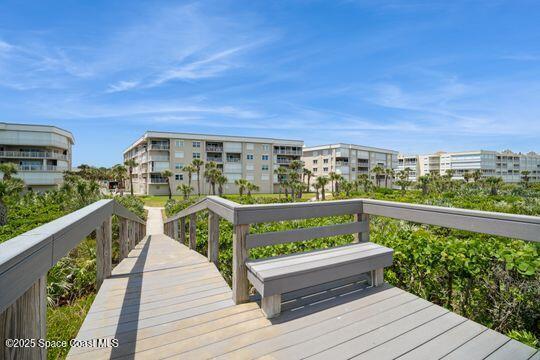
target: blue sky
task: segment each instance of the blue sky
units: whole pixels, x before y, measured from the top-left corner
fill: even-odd
[[[361,1],[197,1],[193,2],[153,1],[1,1],[0,6],[0,121],[53,124],[70,130],[75,134],[74,162],[108,166],[121,161],[122,151],[146,130],[158,130],[305,139],[307,145],[336,142],[347,142],[394,149],[407,153],[423,153],[439,150],[491,149],[540,152],[540,1],[424,1],[371,0]]]

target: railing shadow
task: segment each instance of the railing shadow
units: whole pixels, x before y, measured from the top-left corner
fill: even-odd
[[[136,328],[139,320],[139,313],[141,302],[142,287],[143,279],[142,272],[148,256],[149,247],[152,240],[152,235],[149,235],[130,273],[129,279],[125,290],[125,294],[117,325],[115,336],[119,343],[118,347],[113,348],[110,355],[111,358],[122,356],[127,359],[133,359],[135,356],[136,340],[122,338],[122,324],[128,322],[135,325],[134,328]],[[133,320],[133,314],[137,314],[136,320]],[[133,273],[133,270],[142,271]],[[125,296],[129,293],[130,296]],[[126,353],[130,355],[125,356]]]

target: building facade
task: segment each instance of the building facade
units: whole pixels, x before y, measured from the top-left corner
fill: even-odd
[[[419,157],[416,155],[408,155],[398,154],[398,162],[397,171],[403,171],[408,168],[409,172],[408,180],[413,181],[417,181],[418,174],[420,173]]]
[[[511,183],[517,183],[522,181],[522,171],[528,171],[531,183],[540,181],[540,155],[534,152],[530,152],[526,154],[517,153],[507,150],[500,152],[484,150],[475,150],[477,151],[455,152],[440,152],[433,154],[418,156],[419,172],[420,175],[426,175],[433,172],[444,175],[448,169],[454,171],[453,179],[463,179],[463,175],[467,172],[472,172],[476,170],[480,170],[483,177],[489,177],[493,176],[502,178],[504,182]]]
[[[310,170],[315,178],[319,176],[328,176],[329,173],[334,172],[341,175],[348,181],[355,181],[359,175],[364,174],[372,176],[370,172],[375,166],[380,166],[386,169],[397,169],[398,165],[398,152],[390,150],[351,144],[340,144],[323,145],[304,148],[302,159],[304,163],[304,167]],[[387,183],[391,187],[391,180]]]
[[[71,132],[52,126],[22,124],[0,123],[0,163],[10,162],[15,164],[18,170],[17,176],[22,179],[28,189],[39,191],[49,190],[55,188],[63,182],[63,171],[71,170],[72,162],[72,147],[74,143],[74,138]]]
[[[274,170],[280,167],[287,167],[292,160],[300,160],[304,141],[266,138],[180,133],[148,131],[124,151],[124,160],[134,159],[138,165],[134,170],[133,179],[134,192],[139,194],[158,195],[165,195],[169,192],[166,181],[161,174],[164,170],[169,169],[173,174],[170,185],[174,194],[178,194],[177,186],[181,184],[188,184],[188,174],[182,169],[187,165],[191,164],[194,159],[199,159],[205,162],[213,161],[228,179],[228,183],[223,187],[225,194],[237,193],[238,189],[234,183],[237,179],[245,179],[260,187],[260,193],[272,193],[278,191],[278,180]],[[204,166],[201,170],[200,186],[202,194],[209,194],[211,190],[210,185],[203,178]],[[197,193],[197,174],[193,174],[191,185]]]

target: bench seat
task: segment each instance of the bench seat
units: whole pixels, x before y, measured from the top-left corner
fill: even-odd
[[[338,247],[270,258],[250,261],[246,263],[248,271],[248,279],[262,297],[262,307],[267,317],[277,316],[280,312],[281,294],[292,291],[364,273],[371,273],[370,281],[375,286],[382,284],[382,270],[392,264],[393,250],[389,248],[369,242],[364,242]]]

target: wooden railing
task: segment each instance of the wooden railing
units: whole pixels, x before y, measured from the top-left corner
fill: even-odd
[[[128,253],[145,235],[145,222],[116,201],[108,199],[99,201],[0,244],[0,358],[4,356],[9,359],[25,358],[32,359],[46,359],[46,349],[40,346],[24,347],[6,347],[5,339],[46,339],[46,293],[47,273],[61,258],[65,256],[87,236],[96,230],[96,247],[97,289],[101,286],[103,280],[111,275],[112,265],[112,241],[111,218],[115,214],[119,221],[119,233],[120,259],[127,257]]]
[[[243,205],[215,196],[208,196],[164,221],[165,233],[171,237],[185,243],[188,235],[190,249],[196,249],[196,213],[205,210],[209,212],[208,242],[208,259],[217,265],[219,244],[219,216],[233,224],[233,264],[232,281],[233,299],[237,304],[248,301],[248,289],[247,270],[245,264],[248,259],[249,249],[256,247],[348,234],[354,234],[354,241],[369,241],[369,219],[371,215],[382,216],[420,223],[538,242],[540,241],[540,217],[471,210],[366,199],[357,199],[317,202],[285,203],[254,205]],[[319,227],[299,229],[258,234],[249,234],[250,224],[345,215],[353,215],[353,222]],[[189,231],[185,228],[189,217]]]

